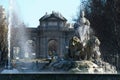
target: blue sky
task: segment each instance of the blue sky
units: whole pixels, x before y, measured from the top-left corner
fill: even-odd
[[[80,2],[80,0],[13,0],[14,2],[14,8],[17,9],[18,14],[25,24],[26,24],[30,27],[37,27],[39,25],[39,21],[38,21],[40,18],[41,17],[47,12],[48,14],[52,12],[52,11],[59,12],[65,17],[67,18],[68,22],[73,22],[72,19],[73,18],[75,18],[79,10]],[[8,8],[9,0],[0,0],[0,5],[4,5],[2,6],[6,8],[6,12]]]

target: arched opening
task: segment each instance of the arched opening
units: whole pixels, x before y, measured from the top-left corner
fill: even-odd
[[[30,58],[34,59],[36,54],[35,51],[35,44],[34,40],[27,40],[26,43],[25,47],[24,45],[25,52],[24,57],[26,58]]]
[[[51,56],[58,56],[57,49],[58,51],[58,42],[55,40],[53,39],[49,41],[48,44],[48,55]]]

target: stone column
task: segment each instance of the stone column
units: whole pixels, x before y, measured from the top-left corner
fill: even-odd
[[[40,57],[45,57],[45,53],[46,43],[45,45],[46,41],[45,43],[45,37],[41,37],[43,38],[40,38]]]
[[[64,39],[61,35],[60,37],[60,54],[59,52],[60,57],[62,57],[64,53]]]
[[[45,37],[45,50],[44,48],[45,52],[45,56],[47,59],[48,55],[48,39],[49,38]]]
[[[40,56],[39,57],[40,53],[40,37],[38,35],[35,42],[36,46],[36,50],[35,48],[36,52],[36,58],[39,58]]]

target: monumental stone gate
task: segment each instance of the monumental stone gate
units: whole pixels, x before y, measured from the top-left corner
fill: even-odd
[[[27,34],[30,36],[28,40],[27,40],[30,44],[30,41],[33,45],[34,43],[33,47],[32,47],[35,58],[48,58],[49,56],[49,54],[54,53],[56,56],[63,57],[64,54],[68,52],[68,49],[69,41],[74,34],[74,31],[73,24],[67,23],[67,19],[60,14],[61,13],[52,12],[51,14],[47,14],[47,12],[43,17],[42,16],[39,20],[40,23],[37,28],[26,28]],[[23,53],[16,53],[16,45],[18,44],[12,45],[13,47],[13,58],[16,58],[18,54],[25,54]]]

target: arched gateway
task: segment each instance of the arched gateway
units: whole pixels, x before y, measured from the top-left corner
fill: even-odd
[[[35,53],[34,51],[35,55],[33,56],[37,56],[34,58],[47,58],[50,51],[54,52],[60,57],[61,57],[66,53],[67,53],[68,50],[67,50],[70,38],[74,35],[74,27],[73,29],[72,24],[68,23],[67,22],[66,18],[63,17],[60,13],[52,12],[51,14],[47,14],[47,12],[43,17],[42,16],[39,20],[40,23],[38,27],[36,28],[26,28],[27,34],[28,36],[29,34],[29,40],[34,40],[34,45],[35,43],[34,49]],[[13,47],[15,46],[17,45],[13,45]]]

